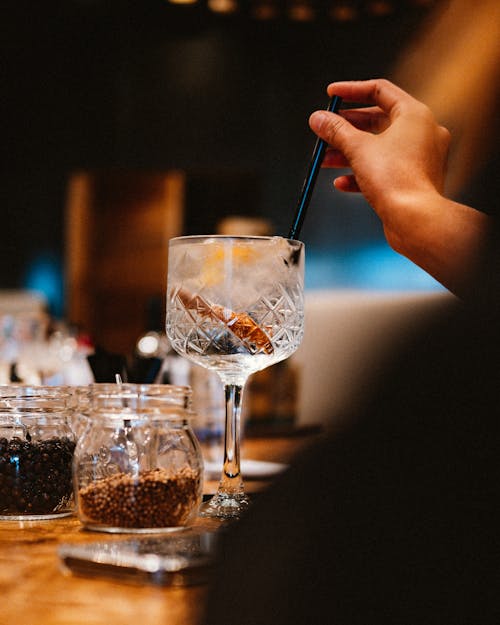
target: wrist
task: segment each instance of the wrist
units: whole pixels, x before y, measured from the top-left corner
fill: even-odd
[[[458,295],[467,292],[469,283],[476,270],[483,244],[488,232],[490,221],[487,215],[470,207],[446,198],[434,189],[427,192],[398,197],[391,206],[386,206],[392,218],[384,220],[384,228],[389,246],[419,266],[447,288]]]
[[[443,210],[443,202],[448,202],[436,189],[432,188],[428,190],[408,193],[397,193],[390,197],[385,197],[383,210],[377,211],[381,217],[388,243],[397,252],[413,260],[415,255],[419,254],[421,250],[429,250],[429,246],[433,244],[433,240],[436,235],[436,221]]]

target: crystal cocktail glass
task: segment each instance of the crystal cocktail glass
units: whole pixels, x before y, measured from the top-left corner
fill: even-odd
[[[226,407],[224,457],[220,482],[217,492],[203,508],[201,515],[230,519],[239,516],[250,503],[244,489],[240,466],[240,427],[242,394],[246,381],[251,374],[287,358],[297,349],[303,336],[304,314],[304,246],[301,242],[278,237],[219,236],[188,236],[171,239],[169,246],[166,331],[174,350],[198,365],[216,371],[224,384]]]

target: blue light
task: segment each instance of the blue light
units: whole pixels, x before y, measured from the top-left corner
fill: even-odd
[[[375,243],[349,249],[335,250],[319,250],[311,249],[306,252],[306,289],[346,288],[406,291],[411,290],[443,290],[442,286],[428,274],[404,257],[393,251],[388,245],[381,243]]]
[[[51,253],[42,253],[34,258],[28,266],[25,276],[23,287],[29,290],[42,293],[48,301],[49,311],[54,317],[62,317],[64,306],[63,270],[61,260]]]

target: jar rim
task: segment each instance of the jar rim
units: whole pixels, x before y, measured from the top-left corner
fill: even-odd
[[[150,396],[171,396],[178,395],[189,396],[193,393],[190,386],[166,384],[131,383],[127,382],[117,384],[112,382],[89,383],[90,394],[94,395],[99,392],[114,393],[114,394],[127,393],[141,393]]]
[[[68,391],[66,387],[58,386],[41,386],[26,384],[12,384],[8,385],[0,385],[0,415],[4,415],[12,417],[12,415],[21,415],[24,417],[32,416],[38,418],[45,415],[66,415],[70,409],[73,399],[72,394]]]
[[[181,414],[175,412],[171,413],[147,411],[134,411],[136,410],[126,411],[114,410],[105,408],[100,411],[87,414],[86,417],[89,421],[104,422],[109,421],[110,423],[127,421],[134,422],[148,421],[151,422],[176,422],[181,423],[185,422],[190,423],[196,415],[193,411],[187,411]]]
[[[187,418],[192,404],[192,387],[163,384],[119,383],[95,383],[90,385],[88,397],[88,410],[119,415],[128,414],[135,414],[160,418],[163,413],[168,418]],[[174,412],[183,412],[176,417]]]
[[[51,397],[70,397],[72,393],[70,385],[41,385],[21,383],[11,383],[9,384],[0,384],[0,399],[5,398],[34,398],[32,399]]]

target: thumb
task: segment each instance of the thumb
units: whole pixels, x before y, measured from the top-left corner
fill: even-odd
[[[355,128],[344,118],[336,114],[324,111],[317,111],[312,113],[309,119],[310,128],[322,139],[326,141],[329,145],[342,151],[359,131]]]

